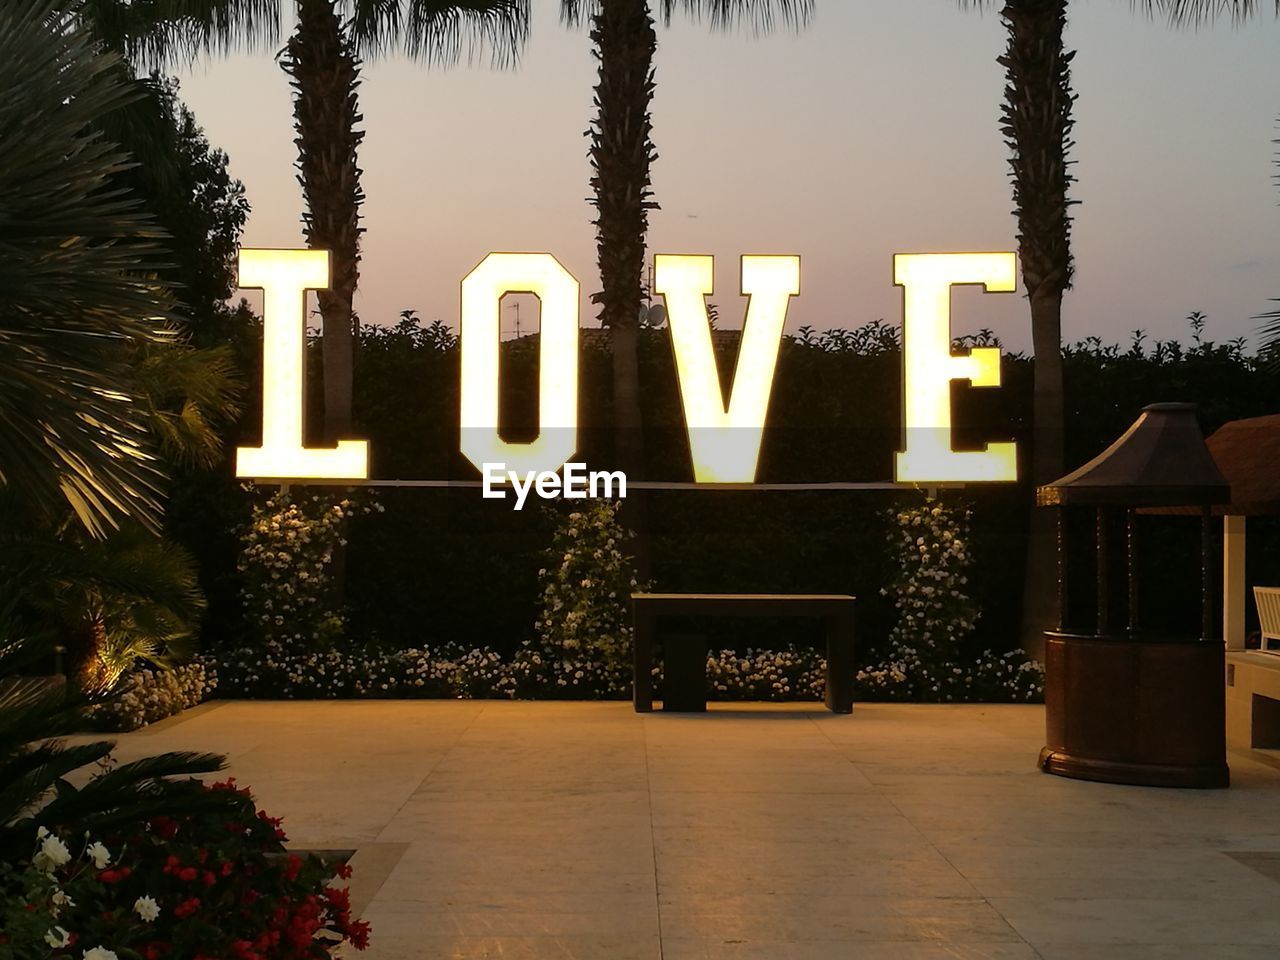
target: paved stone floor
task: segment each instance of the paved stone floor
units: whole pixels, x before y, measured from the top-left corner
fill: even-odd
[[[428,702],[214,703],[121,740],[123,758],[170,748],[227,752],[232,771],[273,815],[282,815],[296,847],[356,849],[353,895],[375,930],[368,960],[640,960],[942,960],[1174,960],[1280,958],[1280,770],[1233,755],[1233,788],[1215,792],[1158,790],[1073,782],[1036,772],[1044,715],[1039,707],[862,705],[843,718],[803,706],[720,706],[707,715],[635,715],[627,704]]]

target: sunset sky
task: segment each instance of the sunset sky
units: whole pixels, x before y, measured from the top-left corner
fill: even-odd
[[[802,34],[715,34],[682,18],[660,32],[654,122],[658,154],[649,253],[708,253],[717,256],[716,295],[725,327],[741,325],[737,258],[744,253],[792,253],[803,257],[802,294],[791,306],[788,328],[852,326],[882,317],[897,324],[902,306],[890,272],[893,252],[1016,249],[1004,143],[997,127],[1004,71],[994,62],[1005,40],[998,16],[961,11],[951,0],[818,0],[815,21]],[[1275,181],[1280,93],[1280,26],[1269,16],[1246,25],[1175,31],[1132,10],[1123,0],[1074,0],[1068,41],[1076,56],[1076,283],[1065,304],[1065,336],[1124,340],[1137,327],[1156,337],[1187,338],[1186,314],[1203,310],[1213,339],[1255,336],[1258,315],[1280,294],[1280,189]],[[460,279],[490,250],[553,252],[583,284],[583,325],[598,325],[586,296],[598,289],[584,132],[590,120],[594,66],[585,30],[561,26],[557,0],[535,0],[530,40],[518,68],[496,72],[483,63],[442,70],[393,59],[367,65],[361,92],[367,134],[362,155],[366,189],[364,259],[357,309],[364,322],[391,323],[403,308],[457,326]],[[182,94],[214,144],[226,150],[254,208],[243,241],[249,246],[302,246],[289,86],[269,52],[206,59],[182,75]],[[964,293],[956,298],[956,333],[991,327],[1012,349],[1029,347],[1022,295]]]

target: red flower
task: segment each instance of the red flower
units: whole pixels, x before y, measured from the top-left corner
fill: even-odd
[[[288,858],[285,870],[285,876],[287,880],[292,881],[296,880],[302,866],[302,861],[300,857],[295,854],[291,854]]]
[[[327,904],[333,911],[341,913],[350,910],[350,901],[349,888],[326,887],[324,891],[324,896]]]
[[[181,867],[181,860],[175,855],[169,855],[163,868],[162,872],[166,874],[175,874]]]
[[[145,960],[159,960],[167,954],[171,947],[170,943],[166,941],[155,940],[149,942],[143,946],[142,952]]]
[[[202,875],[202,880],[205,886],[208,887],[212,886],[217,881],[215,876],[212,872],[205,870]]]
[[[191,916],[200,908],[201,902],[198,898],[189,898],[174,908],[174,915],[181,919],[185,919]]]
[[[180,869],[177,874],[180,880],[186,882],[192,882],[197,878],[198,872],[193,866]]]
[[[273,827],[276,838],[283,842],[288,839],[282,827],[282,819],[277,817],[271,817],[265,811],[259,810],[257,814],[258,818]]]
[[[163,815],[157,815],[151,819],[150,823],[151,829],[157,833],[162,839],[170,839],[176,834],[178,827],[178,823],[171,818]]]
[[[117,868],[104,870],[98,873],[98,880],[104,884],[113,885],[127,878],[132,873],[131,868],[125,866]]]
[[[346,879],[351,878],[353,870],[349,863],[344,862],[337,867],[336,874],[339,878]]]
[[[358,920],[351,923],[347,931],[348,938],[356,950],[363,950],[367,948],[369,940],[370,928],[370,924],[366,921],[362,920]]]

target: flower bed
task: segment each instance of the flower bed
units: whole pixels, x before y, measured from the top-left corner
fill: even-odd
[[[170,669],[138,669],[120,681],[123,692],[106,702],[94,705],[86,710],[86,716],[100,729],[115,731],[131,731],[176,714],[207,700],[217,685],[217,676],[210,662],[197,661]]]
[[[347,888],[329,884],[333,876],[349,877],[349,867],[329,864],[314,855],[288,854],[280,821],[257,809],[248,791],[228,781],[195,790],[224,791],[228,802],[202,812],[152,816],[141,822],[104,829],[97,837],[62,835],[40,828],[32,856],[24,864],[0,865],[0,958],[16,960],[51,957],[98,960],[325,960],[345,941],[362,950],[368,942],[369,924],[352,918]]]

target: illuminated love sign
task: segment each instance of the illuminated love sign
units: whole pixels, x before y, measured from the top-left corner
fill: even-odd
[[[461,451],[481,471],[499,462],[521,473],[555,472],[572,458],[577,448],[579,284],[551,254],[495,253],[485,258],[462,282],[461,329]],[[705,298],[715,292],[712,257],[657,255],[654,289],[666,302],[695,480],[699,483],[754,483],[789,300],[800,293],[800,258],[793,256],[744,256],[741,261],[741,291],[749,302],[728,403],[721,391]],[[999,348],[975,348],[960,356],[952,352],[950,293],[955,284],[981,284],[987,292],[1011,292],[1016,286],[1016,256],[1011,252],[956,254],[901,254],[894,257],[894,283],[904,288],[903,348],[903,448],[895,458],[895,480],[913,483],[1014,481],[1017,475],[1015,443],[992,443],[977,451],[955,451],[952,446],[950,381],[966,380],[976,387],[1000,386]],[[237,448],[236,476],[261,479],[365,480],[368,476],[368,443],[343,439],[333,448],[305,447],[303,437],[306,291],[328,288],[330,265],[326,251],[245,249],[240,252],[239,287],[263,289],[263,446]],[[534,294],[541,302],[539,394],[539,435],[530,442],[512,443],[499,435],[499,390],[500,300],[508,293]]]

